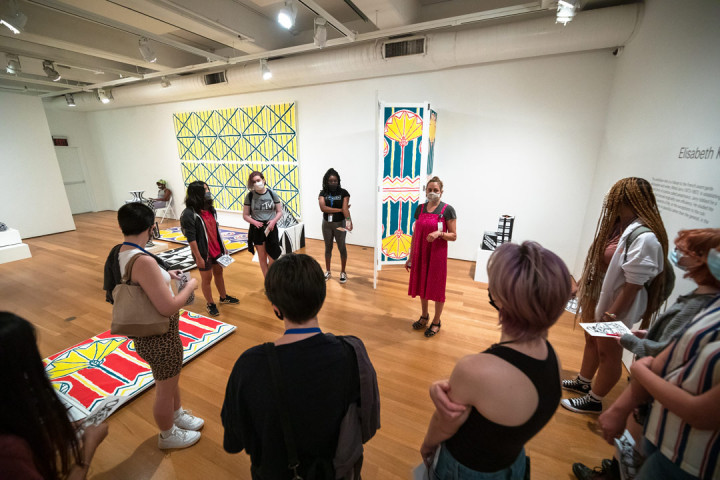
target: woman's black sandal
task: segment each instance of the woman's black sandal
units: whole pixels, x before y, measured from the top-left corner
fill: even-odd
[[[425,316],[420,316],[419,320],[413,323],[412,326],[413,329],[418,330],[424,329],[426,327],[429,320],[429,315]],[[421,320],[425,319],[424,322]]]
[[[435,335],[439,332],[441,326],[441,322],[437,323],[431,323],[425,331],[424,334],[427,337],[431,337]],[[433,327],[437,327],[437,330],[432,330]]]

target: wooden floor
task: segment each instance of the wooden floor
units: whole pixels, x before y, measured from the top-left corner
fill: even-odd
[[[408,275],[402,267],[387,267],[380,272],[377,290],[372,289],[372,248],[349,246],[348,283],[340,286],[337,250],[333,259],[334,276],[328,283],[327,299],[319,317],[322,329],[338,334],[353,334],[363,339],[378,373],[381,398],[382,429],[367,445],[363,474],[366,479],[409,479],[411,469],[420,462],[419,449],[433,408],[426,389],[432,381],[448,376],[459,357],[482,350],[499,339],[496,312],[488,305],[485,286],[473,281],[475,263],[449,260],[446,308],[441,332],[431,340],[409,326],[419,315],[419,300],[407,296]],[[98,450],[89,475],[94,479],[249,479],[249,457],[244,453],[230,456],[222,448],[223,432],[219,416],[228,376],[237,357],[248,347],[277,338],[282,332],[282,323],[275,318],[263,293],[262,276],[258,265],[245,250],[234,255],[236,262],[224,272],[229,293],[240,298],[240,306],[220,305],[221,319],[238,327],[234,333],[183,368],[180,383],[184,407],[206,420],[201,441],[193,448],[166,453],[157,449],[157,429],[150,414],[155,390],[150,389],[109,418],[110,435]],[[0,265],[0,310],[10,310],[37,325],[40,353],[46,357],[110,328],[111,309],[102,291],[103,267],[109,249],[122,240],[114,211],[75,215],[76,231],[28,239],[33,258]],[[570,413],[560,406],[552,421],[526,447],[532,459],[532,479],[574,479],[570,465],[578,460],[596,466],[601,458],[612,456],[612,448],[598,436],[595,417]],[[566,312],[550,332],[550,339],[558,353],[567,376],[576,374],[581,359],[583,338],[580,328],[573,329],[573,317]],[[308,240],[304,252],[322,261],[324,244],[317,240]],[[626,384],[625,377],[605,401],[612,401]],[[200,299],[189,309],[204,314],[204,303]],[[197,269],[191,274],[200,280]]]

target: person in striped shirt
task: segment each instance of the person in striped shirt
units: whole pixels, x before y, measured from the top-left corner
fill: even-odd
[[[599,422],[606,440],[610,443],[624,431],[626,419],[634,407],[652,398],[653,405],[645,427],[643,450],[647,458],[634,480],[689,479],[707,480],[720,478],[720,345],[720,295],[717,295],[709,305],[694,318],[679,338],[654,358],[645,357],[635,362],[631,369],[632,380],[630,385],[610,408],[600,416]],[[707,265],[714,277],[720,282],[720,252],[717,247],[708,254]]]

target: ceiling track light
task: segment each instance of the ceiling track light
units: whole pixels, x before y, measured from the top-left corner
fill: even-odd
[[[59,81],[62,77],[61,76],[54,67],[53,61],[48,60],[43,60],[43,69],[48,78],[55,82]]]
[[[285,0],[283,8],[279,12],[277,18],[278,23],[284,28],[289,30],[294,26],[297,13],[297,6],[294,0]]]
[[[261,59],[260,61],[262,76],[263,80],[270,80],[272,77],[272,73],[268,66],[267,59]]]
[[[138,43],[140,52],[143,58],[146,62],[153,63],[157,62],[157,56],[154,50],[150,47],[148,37],[141,37]]]
[[[169,79],[168,80],[166,76],[162,76],[164,77],[161,77],[161,81],[160,84],[162,88],[166,88],[171,86],[171,83]]]
[[[96,92],[97,99],[102,103],[105,104],[111,103],[109,102],[114,99],[111,91],[100,88],[98,88]]]
[[[18,34],[22,33],[27,22],[27,16],[23,13],[19,11],[16,0],[10,0],[9,5],[8,14],[0,19],[0,24],[5,26],[12,31],[13,34]]]
[[[556,23],[562,23],[564,26],[573,19],[575,15],[579,9],[579,0],[558,0],[556,19]]]
[[[73,94],[65,94],[65,96],[66,102],[68,107],[75,107],[76,105]]]
[[[18,56],[13,54],[6,54],[7,64],[6,68],[6,72],[9,74],[15,75],[21,72],[21,65]]]
[[[327,43],[327,20],[320,16],[314,19],[314,44],[321,49],[325,47]]]

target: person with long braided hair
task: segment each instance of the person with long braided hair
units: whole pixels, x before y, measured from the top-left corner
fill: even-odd
[[[594,240],[588,251],[579,285],[579,314],[584,322],[607,322],[620,321],[629,327],[642,318],[645,329],[664,301],[666,274],[660,273],[672,271],[668,261],[668,240],[651,185],[646,179],[630,177],[617,181],[605,197]],[[563,407],[578,413],[602,413],[602,398],[610,392],[622,375],[622,348],[614,338],[593,337],[586,333],[583,358],[580,373],[575,379],[563,380],[562,385],[564,389],[583,394],[582,397],[562,400]]]

